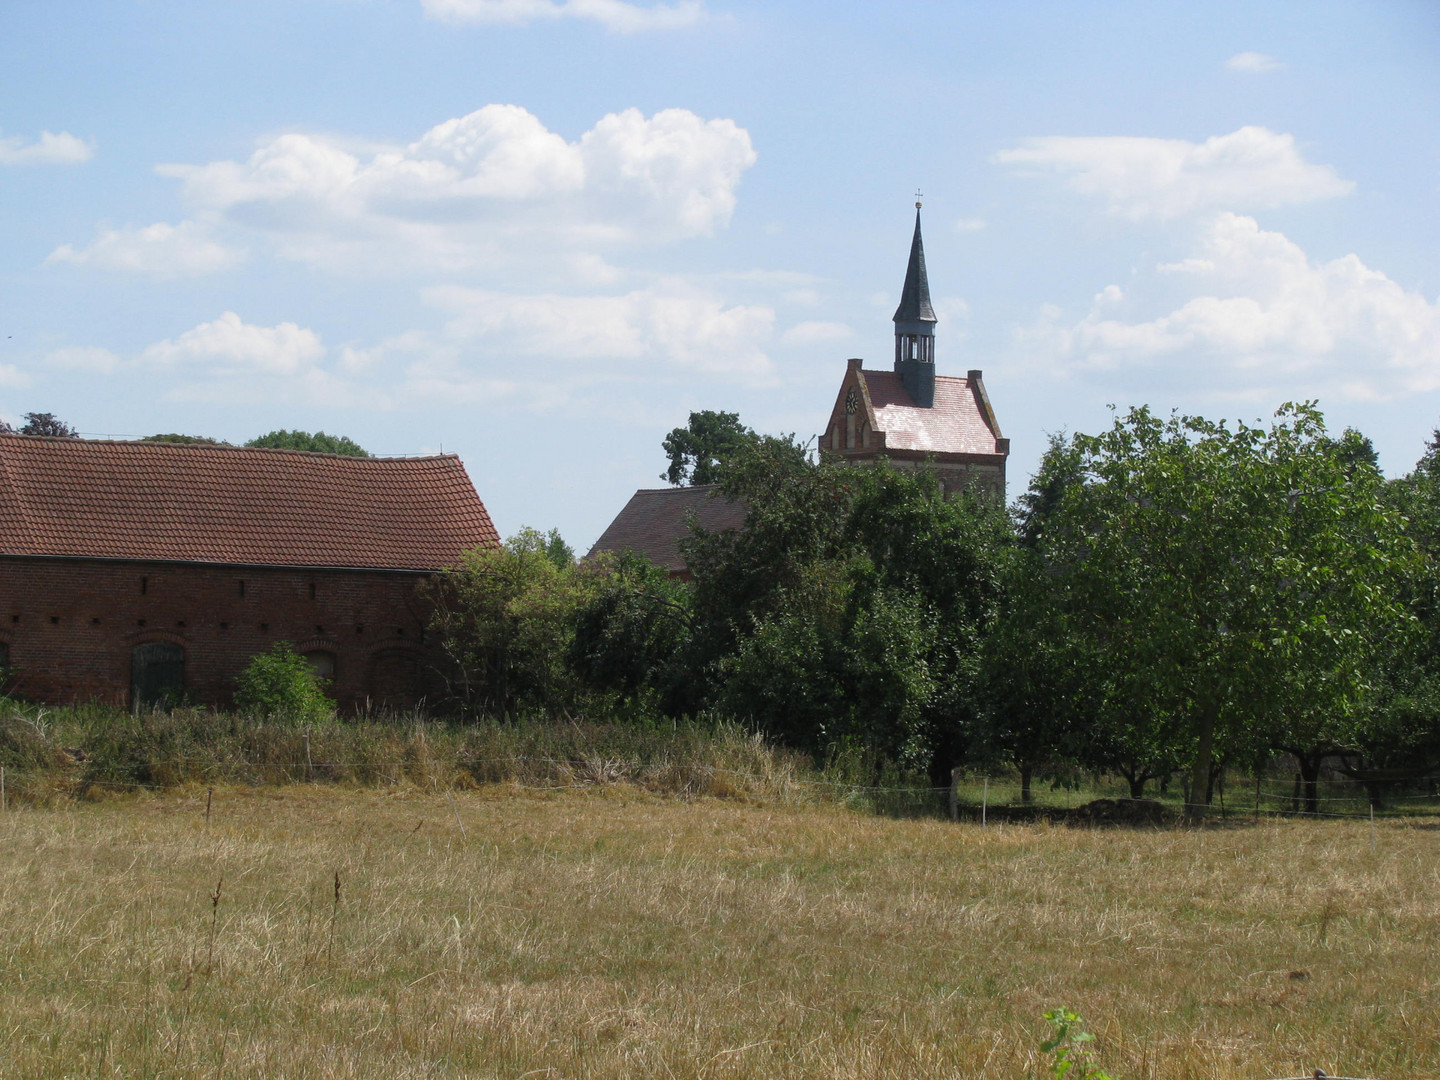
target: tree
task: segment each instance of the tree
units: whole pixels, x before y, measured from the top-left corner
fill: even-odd
[[[225,441],[203,436],[194,436],[175,433],[162,433],[145,437],[141,441],[145,442],[190,445],[210,445],[227,446],[232,445]]]
[[[279,429],[255,438],[244,444],[247,447],[285,449],[335,454],[357,457],[371,457],[370,453],[347,437],[330,435],[322,431],[312,433],[304,431]]]
[[[688,427],[674,429],[663,439],[663,447],[671,464],[661,478],[676,486],[712,484],[722,479],[726,463],[744,448],[753,446],[759,438],[753,430],[740,423],[737,413],[706,411],[690,413]]]
[[[642,715],[663,711],[672,715],[684,711],[682,690],[689,674],[681,663],[690,631],[689,590],[673,579],[666,571],[629,551],[616,556],[606,552],[587,560],[595,577],[595,592],[578,611],[568,665],[589,691],[601,696],[608,695]]]
[[[255,655],[236,679],[235,705],[238,709],[267,719],[281,718],[302,723],[322,722],[334,717],[334,704],[323,694],[322,681],[314,672],[308,660],[296,652],[289,641],[277,641],[267,652]]]
[[[1345,443],[1326,437],[1321,414],[1309,404],[1284,406],[1268,429],[1175,416],[1163,422],[1144,408],[1129,410],[1106,434],[1073,438],[1084,482],[1066,491],[1042,549],[1047,571],[1065,579],[1067,613],[1103,671],[1110,702],[1147,703],[1151,743],[1187,757],[1191,765],[1186,817],[1198,821],[1207,800],[1214,761],[1224,753],[1254,755],[1262,745],[1322,746],[1350,736],[1365,702],[1379,628],[1398,626],[1408,618],[1395,588],[1409,549],[1398,516],[1381,506],[1379,475]]]
[[[698,701],[757,725],[776,739],[821,755],[848,746],[862,748],[878,760],[947,780],[972,710],[975,644],[990,612],[994,592],[992,548],[1006,526],[999,507],[967,499],[947,500],[933,475],[877,465],[860,469],[837,461],[810,462],[793,440],[763,441],[731,460],[722,483],[726,494],[749,507],[744,530],[719,534],[700,532],[682,545],[694,578],[693,618],[688,665]]]
[[[481,714],[507,717],[530,711],[555,712],[573,709],[583,701],[583,688],[568,666],[579,611],[594,597],[598,572],[594,567],[556,560],[553,548],[555,537],[526,527],[498,548],[476,548],[465,554],[460,566],[431,580],[426,590],[433,607],[431,621],[449,661],[451,690],[464,706]]]
[[[17,431],[7,423],[0,421],[0,434],[10,434],[17,433],[23,435],[74,438],[78,437],[77,431],[69,424],[50,413],[32,413],[25,413],[25,424]]]

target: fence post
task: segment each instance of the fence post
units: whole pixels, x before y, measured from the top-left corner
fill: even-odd
[[[958,788],[960,780],[961,769],[957,766],[951,769],[951,782],[949,790],[949,809],[952,822],[958,822]]]

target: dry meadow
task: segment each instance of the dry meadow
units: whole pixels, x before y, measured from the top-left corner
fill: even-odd
[[[1440,833],[1424,822],[1259,822],[1195,831],[1104,830],[886,819],[840,808],[661,797],[623,786],[544,793],[497,785],[458,793],[301,786],[217,788],[208,825],[205,788],[16,808],[0,817],[0,1065],[5,1077],[271,1077],[880,1078],[1041,1077],[1042,1011],[1063,1004],[1081,1011],[1097,1034],[1097,1060],[1118,1080],[1254,1080],[1313,1072],[1402,1080],[1440,1076]]]

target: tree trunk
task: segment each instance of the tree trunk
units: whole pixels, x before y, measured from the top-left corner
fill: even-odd
[[[1021,803],[1030,804],[1033,800],[1032,786],[1033,766],[1026,764],[1019,767],[1021,779]]]
[[[1141,772],[1133,774],[1125,774],[1129,787],[1130,798],[1136,800],[1143,798],[1145,785],[1149,778],[1147,774]]]
[[[1192,766],[1185,810],[1186,824],[1197,825],[1203,822],[1211,777],[1216,719],[1215,711],[1207,706],[1198,719],[1196,755]]]
[[[1307,814],[1315,815],[1319,813],[1318,787],[1318,775],[1323,755],[1317,754],[1296,754],[1301,773],[1304,791],[1304,809]]]

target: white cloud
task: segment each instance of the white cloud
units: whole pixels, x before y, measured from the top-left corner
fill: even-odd
[[[768,381],[773,366],[763,347],[772,334],[774,311],[766,306],[726,305],[720,299],[676,281],[615,296],[520,295],[456,286],[435,287],[425,292],[427,303],[451,315],[445,335],[491,354],[540,356],[552,359],[583,361],[649,361],[658,365],[653,374],[663,378],[668,368],[704,372],[742,381]]]
[[[1151,369],[1176,379],[1202,380],[1211,391],[1228,395],[1335,396],[1351,399],[1381,399],[1440,389],[1440,304],[1406,289],[1352,255],[1317,263],[1282,233],[1261,230],[1253,218],[1223,212],[1205,224],[1197,257],[1157,268],[1173,280],[1193,280],[1192,296],[1175,309],[1155,317],[1126,320],[1124,313],[1140,301],[1113,285],[1100,292],[1086,318],[1067,328],[1052,308],[1028,341],[1047,354],[1059,370],[1102,371]]]
[[[962,233],[978,231],[984,229],[988,223],[983,219],[979,218],[962,218],[955,222],[955,230]]]
[[[1196,144],[1182,140],[1116,136],[1031,138],[994,156],[999,163],[1051,171],[1067,177],[1069,187],[1080,194],[1105,199],[1111,212],[1130,218],[1171,218],[1206,210],[1273,207],[1346,195],[1355,185],[1339,177],[1332,167],[1308,163],[1297,148],[1293,135],[1274,133],[1263,127],[1249,126]]]
[[[788,345],[803,345],[838,342],[848,340],[855,336],[854,330],[844,323],[819,321],[805,321],[789,328],[781,337],[781,343]]]
[[[14,136],[6,137],[0,136],[0,165],[76,164],[85,162],[93,156],[93,149],[82,140],[66,132],[54,133],[43,131],[38,142],[27,142],[22,138]]]
[[[677,28],[691,25],[703,18],[703,8],[699,0],[679,0],[675,3],[644,5],[616,0],[422,0],[423,9],[429,17],[455,24],[503,24],[516,25],[569,18],[584,19],[599,23],[611,31],[624,33]]]
[[[68,370],[85,371],[106,374],[113,373],[123,367],[123,362],[119,356],[107,348],[83,346],[81,347],[69,347],[53,350],[45,356],[44,361],[46,365]]]
[[[576,142],[568,142],[518,105],[491,105],[438,125],[409,145],[357,151],[325,136],[293,133],[266,142],[245,162],[159,166],[160,174],[182,179],[185,198],[202,212],[271,236],[283,256],[342,269],[419,267],[429,270],[484,266],[492,268],[556,253],[595,255],[595,249],[708,235],[729,222],[740,177],[757,160],[747,132],[728,119],[705,120],[686,110],[668,108],[646,119],[636,108],[606,115]],[[573,263],[582,275],[594,270],[594,262]]]
[[[1251,51],[1245,51],[1231,57],[1225,62],[1225,66],[1231,70],[1249,73],[1267,73],[1283,68],[1286,64],[1274,58],[1262,53]]]
[[[102,268],[144,273],[164,278],[205,274],[229,267],[244,258],[242,254],[227,248],[211,238],[206,228],[195,221],[182,221],[177,226],[162,222],[141,228],[101,229],[90,247],[77,249],[68,243],[56,249],[47,257],[46,263],[65,262]]]
[[[181,376],[198,373],[233,375],[261,374],[291,376],[312,368],[327,352],[317,333],[291,322],[283,322],[271,328],[245,323],[235,312],[227,311],[214,321],[201,324],[172,340],[165,340],[146,347],[141,356],[143,362],[179,368]]]
[[[12,365],[0,364],[0,387],[12,387],[17,388],[24,387],[30,384],[31,380],[29,375],[20,369]]]

